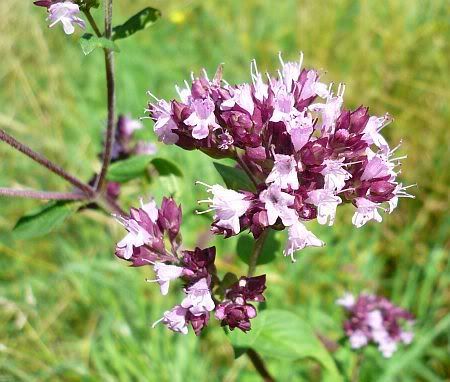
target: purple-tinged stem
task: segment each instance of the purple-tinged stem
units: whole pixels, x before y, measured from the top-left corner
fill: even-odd
[[[251,349],[247,350],[247,354],[256,370],[263,380],[265,382],[275,382],[275,380],[271,375],[267,369],[264,362],[260,356],[255,350]]]
[[[256,187],[258,186],[258,182],[249,168],[243,159],[236,150],[235,155],[236,161],[237,161],[241,168],[245,171],[249,178],[255,186]]]
[[[87,199],[85,194],[72,192],[53,192],[33,190],[21,190],[17,189],[5,188],[0,187],[0,196],[12,197],[23,198],[35,199],[46,200],[85,200]]]
[[[107,107],[108,111],[107,120],[107,129],[102,161],[102,167],[99,175],[97,179],[95,188],[97,191],[102,190],[106,180],[107,173],[111,160],[112,149],[113,147],[115,135],[115,89],[114,66],[114,52],[108,49],[104,49],[106,74],[107,92]],[[105,30],[104,37],[111,40],[112,32],[112,10],[113,0],[105,0]]]
[[[256,268],[258,259],[264,247],[265,242],[269,232],[269,229],[265,229],[261,234],[254,244],[253,250],[249,260],[247,276],[250,277],[254,275]],[[247,355],[258,373],[265,382],[274,382],[275,380],[270,374],[265,365],[264,361],[254,349],[250,349],[247,351]]]
[[[38,163],[45,167],[52,172],[58,175],[73,185],[80,190],[89,197],[93,197],[95,194],[95,190],[91,187],[75,177],[68,173],[63,169],[45,157],[41,154],[34,151],[30,148],[24,144],[18,141],[13,137],[7,133],[2,129],[0,129],[0,139],[14,148],[24,154]]]
[[[259,257],[262,252],[264,245],[266,239],[269,231],[269,229],[265,229],[261,234],[257,240],[255,241],[252,253],[249,260],[247,276],[250,277],[254,275],[256,269],[257,263]]]

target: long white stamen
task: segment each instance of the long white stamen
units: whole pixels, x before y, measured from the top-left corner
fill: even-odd
[[[208,188],[212,188],[213,187],[201,181],[195,181],[195,185],[198,185],[199,184],[204,186]]]
[[[152,283],[162,281],[158,279],[151,280],[153,279],[147,279],[146,277],[145,281],[149,283]]]
[[[279,56],[279,60],[282,66],[284,66],[285,65],[283,59],[282,58],[282,54],[280,50],[278,56]]]
[[[147,91],[147,95],[148,95],[153,98],[158,102],[161,100],[157,98],[151,91]]]
[[[157,323],[158,324],[165,319],[164,315],[163,317],[152,324],[152,329],[156,327]]]
[[[212,200],[211,199],[208,199],[204,200],[198,200],[197,202],[198,204],[205,203],[212,203]]]
[[[195,210],[195,213],[198,215],[200,215],[208,213],[214,211],[214,208],[211,208],[203,211]]]
[[[299,62],[299,66],[300,70],[301,70],[303,63],[304,55],[302,51],[300,53]]]

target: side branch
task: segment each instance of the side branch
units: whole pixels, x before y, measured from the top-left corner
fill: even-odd
[[[86,200],[86,195],[81,193],[69,192],[52,192],[33,190],[21,190],[17,189],[5,188],[0,187],[0,196],[22,198],[36,199],[45,200]]]
[[[247,354],[249,358],[256,370],[263,380],[265,382],[275,382],[275,380],[271,375],[267,369],[264,363],[264,362],[257,352],[252,349],[247,350]]]
[[[52,172],[58,175],[85,193],[89,197],[93,197],[95,194],[95,190],[91,187],[75,177],[68,173],[63,169],[51,161],[41,154],[34,151],[30,148],[17,140],[7,133],[2,129],[0,129],[0,140],[8,144],[12,147],[35,161],[45,167]]]

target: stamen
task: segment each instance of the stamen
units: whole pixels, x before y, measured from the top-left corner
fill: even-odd
[[[161,100],[157,98],[151,91],[147,91],[147,95],[148,95],[153,98],[158,102]]]
[[[153,330],[156,326],[158,324],[165,319],[164,315],[163,317],[152,324],[152,328]]]
[[[208,188],[212,188],[213,187],[201,181],[195,181],[195,185],[198,185],[199,184],[204,186]]]
[[[212,200],[208,198],[209,199],[203,200],[198,200],[197,202],[198,204],[205,203],[212,203]]]
[[[154,279],[156,280],[148,279],[146,277],[145,281],[149,283],[152,283],[157,282],[162,280]]]
[[[215,208],[211,208],[203,211],[195,210],[195,213],[198,215],[200,215],[208,213],[213,211],[214,209]]]
[[[300,70],[301,70],[303,62],[304,56],[303,52],[301,50],[299,60],[299,66]]]
[[[285,65],[283,59],[282,60],[282,55],[281,51],[279,51],[278,56],[279,56],[279,60],[282,66],[283,66]]]

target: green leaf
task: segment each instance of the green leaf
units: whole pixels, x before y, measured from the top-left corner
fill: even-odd
[[[126,182],[139,177],[144,176],[146,170],[151,162],[152,156],[148,155],[138,155],[124,160],[113,163],[110,167],[107,174],[107,180],[122,183]]]
[[[156,158],[152,160],[152,164],[157,172],[159,176],[158,181],[161,186],[174,196],[179,196],[181,193],[182,185],[179,179],[183,177],[182,172],[178,166],[174,163],[166,159],[162,158]]]
[[[264,357],[269,357],[292,361],[304,358],[313,358],[323,366],[326,379],[333,381],[342,381],[342,378],[333,359],[320,341],[316,336],[310,325],[300,317],[292,312],[280,310],[268,310],[261,311],[256,318],[252,320],[252,330],[247,333],[244,333],[238,329],[229,332],[228,335],[233,346],[237,350],[238,354],[242,354],[243,349],[247,349],[252,348]]]
[[[219,173],[227,187],[234,190],[243,190],[255,192],[255,188],[253,184],[250,180],[245,172],[241,169],[229,166],[216,162],[214,162],[214,166]]]
[[[97,48],[103,48],[118,52],[120,51],[117,45],[112,41],[104,37],[99,37],[92,35],[94,34],[86,33],[80,38],[80,43],[83,53],[87,55]]]
[[[164,176],[173,175],[177,177],[183,177],[182,171],[180,169],[176,164],[166,159],[162,158],[156,158],[151,161],[151,162],[158,172],[160,176]]]
[[[262,251],[258,259],[257,265],[267,264],[274,260],[278,252],[280,252],[281,246],[280,241],[277,236],[278,232],[270,229]],[[252,253],[255,240],[250,234],[244,234],[242,233],[239,237],[236,250],[238,256],[244,263],[248,264],[250,257]]]
[[[60,201],[58,202],[50,202],[26,215],[20,218],[13,229],[14,236],[19,239],[28,239],[41,236],[47,234],[59,226],[70,216],[76,212],[82,203],[70,201]]]
[[[155,8],[147,7],[142,10],[128,19],[124,24],[113,27],[112,39],[115,40],[126,38],[141,30],[143,30],[149,27],[155,23],[161,16],[161,12]]]

